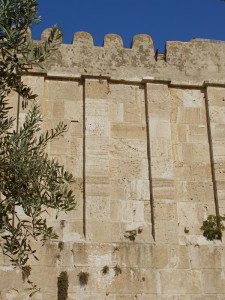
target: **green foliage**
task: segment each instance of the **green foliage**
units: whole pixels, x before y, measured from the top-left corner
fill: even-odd
[[[125,235],[123,236],[126,238],[130,240],[131,241],[135,241],[135,239],[137,235],[137,230],[135,229],[133,230],[127,230]]]
[[[105,265],[102,269],[102,273],[105,275],[109,273],[109,266]]]
[[[225,217],[212,215],[207,216],[207,220],[203,221],[203,225],[202,225],[201,229],[203,232],[203,236],[207,238],[209,240],[213,240],[218,239],[216,240],[221,240],[222,236],[222,231],[224,231],[225,229],[224,225],[221,222],[225,220]]]
[[[37,2],[33,0],[1,0],[0,5],[0,232],[2,242],[1,246],[4,254],[10,258],[12,265],[20,267],[23,272],[27,271],[26,264],[31,254],[37,259],[35,252],[31,247],[31,239],[44,242],[57,237],[52,227],[48,227],[46,216],[49,208],[56,209],[57,215],[61,211],[68,212],[76,207],[76,202],[73,194],[69,186],[73,181],[73,176],[68,172],[54,159],[50,159],[46,152],[47,144],[65,132],[66,126],[61,123],[55,128],[42,134],[41,130],[43,119],[35,97],[30,87],[24,85],[22,78],[34,64],[42,67],[41,63],[59,46],[61,34],[55,25],[46,41],[38,43],[29,40],[27,33],[29,26],[39,21],[37,14]],[[17,93],[22,102],[23,109],[29,102],[33,102],[27,115],[23,124],[19,129],[18,122],[15,130],[15,119],[9,116],[11,108],[9,104],[8,97],[12,91]]]
[[[66,300],[68,296],[68,287],[69,285],[68,276],[67,272],[61,272],[58,278],[57,284],[58,290],[58,300]]]

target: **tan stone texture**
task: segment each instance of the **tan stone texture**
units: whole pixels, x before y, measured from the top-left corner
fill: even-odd
[[[29,262],[32,268],[31,279],[42,289],[31,299],[42,300],[57,300],[57,278],[62,271],[67,271],[69,278],[68,300],[225,300],[225,252],[224,241],[207,241],[200,228],[209,214],[225,214],[225,71],[224,67],[225,45],[207,41],[195,40],[188,42],[166,42],[166,55],[155,60],[152,39],[147,35],[138,35],[133,38],[131,49],[124,49],[121,37],[111,34],[104,36],[104,47],[95,47],[91,36],[84,32],[77,32],[71,45],[62,44],[55,54],[55,60],[46,61],[46,70],[33,69],[28,76],[24,76],[24,82],[32,87],[37,95],[44,117],[43,130],[52,129],[62,120],[67,126],[67,132],[48,145],[48,153],[74,174],[75,181],[72,187],[78,203],[77,209],[66,214],[62,212],[56,220],[54,211],[49,210],[48,223],[56,229],[59,239],[42,247],[37,241],[32,244],[38,255],[39,261],[33,259]],[[12,269],[7,258],[0,253],[0,300],[25,300],[29,299],[20,271]],[[16,117],[17,96],[13,92],[8,98],[13,107],[11,114]],[[89,273],[87,285],[82,286],[79,281],[79,272]],[[29,107],[24,111],[20,108],[20,125]],[[109,268],[107,274],[102,273],[105,266]],[[43,31],[42,40],[46,37],[48,31]]]

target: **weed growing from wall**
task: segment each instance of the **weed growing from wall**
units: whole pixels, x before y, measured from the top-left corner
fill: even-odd
[[[119,265],[116,265],[114,268],[115,276],[117,276],[121,274],[122,272],[122,270]]]
[[[58,288],[58,300],[67,300],[68,294],[68,289],[69,283],[68,276],[67,272],[61,272],[58,278],[57,286]]]
[[[83,286],[87,285],[89,276],[89,273],[87,272],[83,272],[81,271],[78,275],[79,281],[81,286]]]
[[[221,222],[225,220],[225,217],[212,215],[207,216],[207,220],[203,221],[203,225],[202,225],[201,229],[203,232],[203,236],[207,238],[207,240],[221,240],[222,236],[222,231],[224,231],[225,229],[224,225]]]
[[[107,265],[103,267],[102,272],[104,275],[108,274],[109,272],[109,267]]]

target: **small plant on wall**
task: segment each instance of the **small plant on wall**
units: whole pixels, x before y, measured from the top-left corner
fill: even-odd
[[[81,271],[78,275],[79,281],[81,286],[83,286],[87,285],[89,277],[89,273],[87,272],[83,272]]]
[[[106,264],[102,269],[102,274],[105,275],[109,273],[109,268]]]
[[[207,238],[207,240],[221,240],[222,236],[222,232],[223,230],[224,232],[225,228],[222,222],[223,221],[225,220],[225,217],[212,215],[207,216],[207,220],[203,221],[203,225],[202,225],[201,229],[203,232],[203,236]]]
[[[68,287],[69,285],[68,276],[67,272],[61,272],[58,278],[57,287],[58,285],[58,300],[67,300],[68,296]]]

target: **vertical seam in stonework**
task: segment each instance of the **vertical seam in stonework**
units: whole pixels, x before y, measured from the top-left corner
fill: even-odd
[[[86,167],[85,163],[86,159],[86,120],[85,122],[86,116],[86,104],[85,97],[86,99],[85,90],[85,77],[83,80],[83,234],[85,239],[86,237]]]
[[[150,139],[149,120],[149,112],[148,101],[147,88],[147,84],[145,84],[145,109],[146,125],[147,143],[147,149],[148,163],[148,167],[149,185],[150,199],[151,214],[152,232],[153,239],[155,240],[155,227],[154,210],[154,203],[153,192],[152,181],[151,162],[151,154]]]
[[[212,140],[211,125],[209,111],[208,95],[207,90],[207,86],[204,90],[205,98],[205,107],[206,111],[207,129],[208,137],[209,149],[210,157],[211,171],[213,187],[214,197],[215,207],[216,215],[219,216],[219,207],[218,200],[217,185],[215,173],[214,160],[213,147]]]

